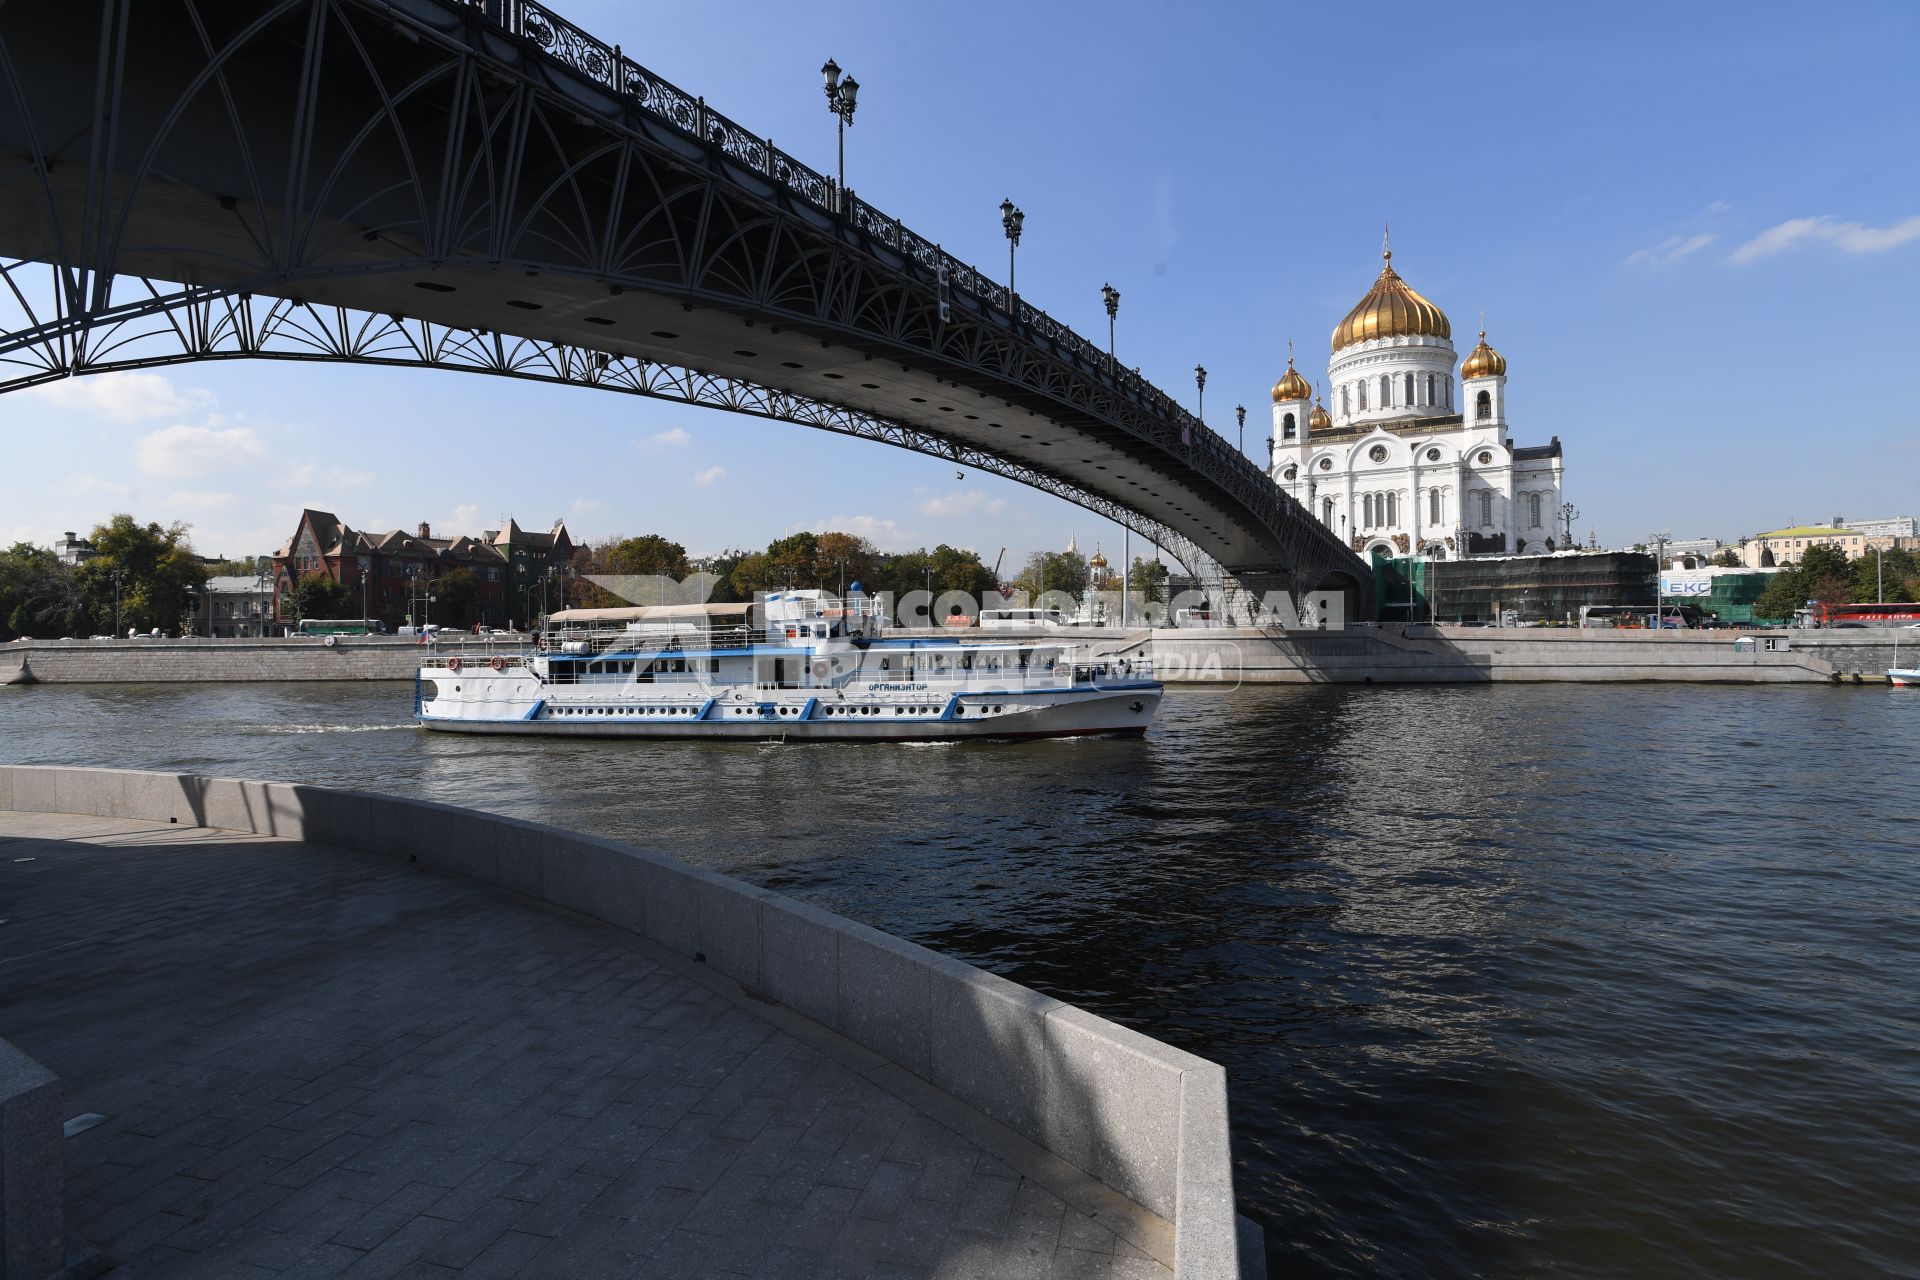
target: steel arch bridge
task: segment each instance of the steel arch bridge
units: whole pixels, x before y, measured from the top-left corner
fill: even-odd
[[[72,375],[221,358],[270,358],[403,365],[545,380],[718,407],[889,443],[1040,487],[1142,533],[1201,574],[1217,568],[1249,590],[1345,590],[1351,611],[1370,609],[1371,575],[1357,556],[1217,434],[1087,340],[772,145],[530,0],[71,0],[0,6],[0,392]]]

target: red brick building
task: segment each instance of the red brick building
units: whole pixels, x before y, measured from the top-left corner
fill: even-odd
[[[347,615],[358,616],[363,598],[367,615],[397,627],[411,618],[454,627],[528,625],[549,607],[562,606],[575,547],[562,521],[546,532],[527,532],[510,520],[506,529],[437,539],[424,521],[413,534],[397,529],[381,534],[353,530],[331,512],[307,509],[287,543],[274,556],[274,616],[290,621],[284,600],[299,578],[318,572],[348,588],[356,597]],[[441,580],[458,569],[471,575],[472,591],[440,590]],[[455,594],[469,594],[467,601],[454,599]]]

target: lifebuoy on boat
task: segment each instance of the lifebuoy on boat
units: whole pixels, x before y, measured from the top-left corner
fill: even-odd
[[[503,657],[496,655],[489,660],[489,665],[492,670],[496,672],[500,672],[504,670],[506,664]]]
[[[447,669],[451,672],[457,672],[461,670],[462,662],[459,657],[455,656],[447,659]]]
[[[829,678],[831,674],[831,667],[828,661],[819,658],[812,663],[812,677],[817,681],[823,681]]]
[[[324,639],[323,643],[328,647],[333,647],[337,645],[338,637],[334,635],[327,635]]]

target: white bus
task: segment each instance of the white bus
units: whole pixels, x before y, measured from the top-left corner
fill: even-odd
[[[1005,608],[1001,609],[983,609],[979,616],[979,626],[984,629],[1053,629],[1065,627],[1068,623],[1062,611],[1057,608]]]

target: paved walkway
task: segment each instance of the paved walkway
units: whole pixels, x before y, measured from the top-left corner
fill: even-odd
[[[64,1079],[68,1113],[108,1117],[67,1142],[69,1228],[134,1276],[938,1277],[1169,1277],[1168,1269],[870,1075],[843,1041],[783,1010],[763,1012],[700,968],[631,935],[456,879],[368,855],[242,834],[72,816],[0,814],[0,1032]]]

